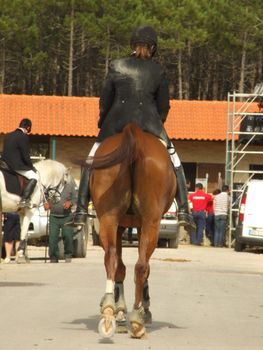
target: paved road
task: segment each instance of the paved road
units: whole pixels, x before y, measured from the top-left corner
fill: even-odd
[[[150,290],[153,324],[148,329],[147,339],[141,340],[133,340],[126,334],[116,334],[113,339],[106,341],[101,339],[97,332],[97,325],[99,317],[99,303],[105,287],[105,276],[102,251],[100,247],[88,247],[87,259],[76,259],[70,264],[49,264],[38,258],[44,256],[43,249],[37,248],[30,250],[31,263],[26,265],[0,265],[0,349],[7,350],[23,349],[54,350],[138,349],[199,350],[263,350],[263,254],[246,253],[236,253],[231,249],[224,248],[198,247],[183,245],[176,250],[170,249],[156,249],[151,262]],[[126,300],[130,310],[132,305],[134,292],[133,285],[133,270],[137,255],[137,247],[126,247],[124,251],[124,259],[127,265],[126,292]]]

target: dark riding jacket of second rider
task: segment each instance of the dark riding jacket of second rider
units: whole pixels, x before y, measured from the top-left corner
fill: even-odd
[[[3,145],[2,160],[4,160],[12,170],[16,171],[17,170],[34,170],[34,168],[30,156],[29,150],[30,148],[29,143],[29,139],[28,135],[23,132],[19,127],[16,130],[6,135]]]
[[[29,139],[28,135],[31,131],[32,123],[30,119],[25,118],[20,121],[19,128],[10,133],[5,136],[3,144],[2,160],[8,165],[10,169],[19,174],[23,176],[29,180],[25,188],[24,188],[21,200],[18,204],[18,208],[22,208],[30,206],[30,198],[36,186],[37,182],[38,176],[30,158],[30,150]]]

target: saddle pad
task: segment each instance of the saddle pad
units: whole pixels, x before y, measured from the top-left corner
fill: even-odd
[[[7,191],[16,195],[21,196],[22,191],[18,178],[18,176],[10,172],[3,169],[1,169],[2,172],[4,176],[6,187]]]

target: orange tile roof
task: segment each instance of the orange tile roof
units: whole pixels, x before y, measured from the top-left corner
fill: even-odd
[[[227,125],[228,103],[227,101],[205,101],[171,100],[169,105],[171,106],[166,124],[165,125],[168,134],[171,138],[191,140],[209,140],[222,141],[226,140]],[[253,112],[258,111],[257,104],[253,102],[246,110],[246,112]],[[242,102],[236,102],[235,111],[240,111],[244,105]]]
[[[89,98],[83,97],[49,96],[13,95],[0,95],[0,133],[6,133],[15,129],[18,125],[21,119],[28,118],[32,120],[32,134],[62,136],[95,136],[98,134],[97,121],[99,113],[98,102],[98,98],[92,97]]]
[[[97,122],[99,113],[99,99],[96,97],[83,97],[49,96],[13,95],[6,95],[4,94],[0,96],[0,133],[6,133],[15,129],[22,118],[28,118],[32,120],[33,126],[31,134],[61,136],[87,136],[92,137],[98,134]],[[170,138],[176,139],[193,140],[226,140],[226,124],[228,103],[225,101],[202,101],[170,100],[171,108],[165,126]],[[255,103],[250,110],[252,112],[257,110]]]

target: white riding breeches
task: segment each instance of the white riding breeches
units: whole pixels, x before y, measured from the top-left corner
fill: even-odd
[[[180,167],[181,163],[181,162],[177,153],[174,148],[172,149],[168,149],[168,152],[170,155],[171,160],[175,168],[176,168]],[[100,145],[100,142],[95,142],[90,151],[88,155],[88,157],[93,157],[95,153]],[[166,148],[167,147],[166,143],[163,140],[159,139],[162,144],[164,144]],[[170,153],[171,152],[173,153]]]
[[[39,177],[37,173],[36,173],[32,170],[16,170],[16,174],[17,173],[25,177],[30,180],[33,179],[37,180],[38,182],[39,178]]]
[[[95,142],[91,149],[89,154],[88,155],[88,156],[93,157],[95,153],[100,145],[100,142]]]
[[[173,152],[175,153],[171,154],[169,153],[169,149],[168,152],[170,155],[171,160],[175,168],[176,168],[180,167],[181,163],[181,162],[177,153],[174,149]]]
[[[168,151],[169,154],[172,162],[175,168],[176,168],[180,167],[181,163],[181,162],[177,153],[175,150],[175,148],[169,148]],[[167,145],[165,141],[159,138],[160,142],[167,148]]]

